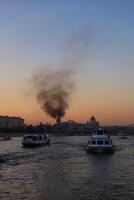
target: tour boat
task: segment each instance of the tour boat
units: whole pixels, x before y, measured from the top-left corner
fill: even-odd
[[[34,134],[26,134],[25,136],[24,134],[22,141],[22,145],[25,147],[36,147],[44,145],[49,145],[50,143],[50,139],[49,135]]]
[[[97,131],[92,134],[90,140],[89,140],[87,145],[86,147],[86,151],[89,153],[114,153],[115,149],[115,145],[114,145],[110,136],[106,131],[102,129],[98,129]]]

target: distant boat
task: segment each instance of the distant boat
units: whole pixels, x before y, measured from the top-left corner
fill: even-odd
[[[3,136],[5,137],[0,137],[0,141],[5,141],[12,140],[12,138],[8,136]]]
[[[125,135],[120,136],[121,139],[125,139],[129,138]]]
[[[114,145],[110,136],[107,132],[102,129],[99,129],[91,135],[90,140],[89,140],[87,145],[86,148],[87,153],[105,153],[110,154],[114,153],[115,149],[115,145]]]
[[[34,134],[26,134],[25,136],[24,134],[22,141],[22,145],[25,147],[36,147],[45,145],[49,145],[50,143],[50,139],[49,135]]]
[[[117,135],[122,139],[127,139],[128,137],[126,134],[120,133]]]

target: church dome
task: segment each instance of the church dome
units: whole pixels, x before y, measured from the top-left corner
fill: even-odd
[[[96,120],[94,116],[91,116],[90,121],[92,121],[96,122]]]

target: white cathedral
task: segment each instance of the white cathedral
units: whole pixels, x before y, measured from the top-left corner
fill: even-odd
[[[89,121],[87,121],[87,123],[89,127],[94,129],[99,128],[99,122],[97,121],[96,120],[94,116],[92,115]]]

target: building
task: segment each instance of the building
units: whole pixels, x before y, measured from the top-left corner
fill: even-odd
[[[97,121],[96,120],[94,116],[92,115],[89,121],[87,121],[87,124],[90,129],[95,129],[99,128],[99,122]]]
[[[99,123],[95,118],[94,116],[91,116],[90,120],[85,123],[82,123],[71,120],[65,121],[58,124],[54,124],[52,127],[51,131],[55,133],[61,133],[76,134],[74,133],[79,134],[83,134],[87,133],[87,134],[91,133],[99,128]]]
[[[5,116],[0,116],[0,129],[9,128],[9,129],[18,128],[24,128],[24,119],[19,117],[15,117]]]

